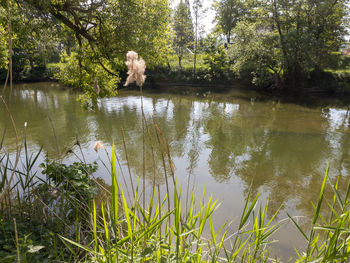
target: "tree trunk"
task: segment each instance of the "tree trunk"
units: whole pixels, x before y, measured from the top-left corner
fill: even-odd
[[[181,61],[182,59],[182,55],[179,55],[178,58],[178,62],[180,69],[181,70],[182,70],[182,66]]]
[[[9,0],[7,0],[8,16],[8,24],[9,42],[9,64],[8,69],[10,80],[10,90],[12,90],[13,77],[12,68],[12,57],[13,53],[12,48],[12,33],[11,20],[11,16],[10,5]]]
[[[277,5],[276,0],[274,0],[273,5],[273,15],[276,25],[276,27],[278,31],[279,36],[279,40],[281,44],[282,53],[283,55],[283,59],[287,65],[285,65],[287,69],[288,67],[289,69],[289,62],[288,55],[284,39],[284,35],[283,35],[281,27],[279,18],[277,9]]]
[[[34,64],[33,57],[31,56],[29,56],[29,60],[31,71],[35,70],[34,69]]]
[[[198,13],[195,13],[195,36],[194,53],[194,58],[193,73],[194,78],[196,75],[196,63],[197,53],[198,37]]]
[[[193,72],[195,78],[196,72],[196,63],[197,51],[195,47],[194,54],[194,65]]]
[[[169,73],[171,72],[171,65],[170,65],[168,57],[166,57],[167,65]]]

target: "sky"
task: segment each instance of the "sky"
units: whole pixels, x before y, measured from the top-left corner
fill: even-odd
[[[206,34],[210,33],[214,26],[213,22],[212,22],[214,18],[214,12],[211,8],[212,4],[213,4],[213,0],[203,0],[203,7],[207,9],[207,10],[206,14],[202,17],[201,22],[204,28],[204,30]],[[181,0],[173,0],[171,5],[174,10],[176,6],[177,6],[180,1]],[[194,0],[189,0],[191,5],[192,5],[193,1]],[[193,17],[192,11],[191,9],[191,13]]]

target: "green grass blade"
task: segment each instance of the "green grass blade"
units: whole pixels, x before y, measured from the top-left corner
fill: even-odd
[[[90,253],[95,255],[96,254],[93,250],[86,246],[84,246],[74,241],[70,240],[69,239],[62,236],[58,234],[58,236],[65,244],[69,243],[78,247]],[[70,248],[68,247],[67,247],[68,249]]]
[[[119,192],[117,180],[116,164],[115,149],[115,145],[113,140],[112,149],[111,162],[112,182],[112,225],[115,235],[117,235],[117,225],[119,209]]]
[[[338,191],[334,185],[333,185],[329,179],[328,178],[328,183],[329,183],[333,191],[337,201],[338,201],[338,203],[342,211],[344,209],[344,205]]]
[[[309,239],[305,233],[302,229],[297,223],[289,214],[288,212],[287,215],[291,220],[297,228],[302,235],[304,236],[307,241],[309,241]]]
[[[248,207],[250,193],[249,192],[248,196],[242,216],[241,221],[239,227],[239,229],[242,229],[243,225],[244,226],[252,212],[255,205],[256,204],[259,197],[260,193],[256,195],[256,196],[250,205],[247,211],[247,207]]]
[[[98,244],[97,235],[97,218],[96,209],[95,200],[93,200],[93,223],[94,237],[95,247],[95,251],[97,251]]]
[[[324,191],[328,176],[329,166],[328,164],[327,167],[323,182],[321,188],[319,197],[318,202],[316,208],[316,209],[312,223],[314,226],[319,216],[322,202],[324,197]]]

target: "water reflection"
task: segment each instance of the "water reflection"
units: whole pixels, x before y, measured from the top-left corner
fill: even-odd
[[[147,120],[146,139],[146,176],[150,182],[155,178],[158,183],[163,184],[164,180],[161,153],[152,123],[156,122],[169,142],[176,169],[176,175],[185,182],[196,181],[200,187],[206,184],[208,189],[213,193],[215,198],[224,199],[223,208],[221,214],[224,219],[229,219],[232,213],[239,214],[244,196],[250,186],[255,194],[261,190],[270,200],[271,211],[275,211],[281,204],[292,214],[311,215],[313,210],[311,201],[315,202],[328,161],[331,167],[330,175],[333,179],[339,175],[341,184],[348,179],[350,166],[349,151],[350,147],[349,128],[349,109],[338,108],[304,107],[299,105],[269,101],[252,100],[243,94],[227,96],[223,98],[212,95],[202,98],[164,94],[146,94],[144,98],[144,109]],[[28,122],[27,139],[29,145],[33,150],[42,146],[49,157],[62,156],[79,141],[89,162],[97,159],[91,145],[98,140],[111,143],[114,139],[124,169],[127,162],[123,148],[123,128],[129,159],[129,164],[134,175],[142,175],[142,135],[140,100],[137,93],[125,92],[114,98],[101,100],[93,111],[84,110],[76,101],[77,95],[70,90],[64,89],[58,85],[45,83],[32,85],[19,85],[15,87],[11,97],[10,108],[14,119],[21,132],[24,122]],[[5,146],[8,151],[14,150],[15,140],[13,131],[3,105],[0,105],[0,126],[1,132],[7,127]],[[100,169],[98,175],[109,181],[105,171]],[[290,241],[290,237],[282,241],[282,246]],[[101,154],[98,158],[108,158]],[[299,238],[294,237],[295,245]]]

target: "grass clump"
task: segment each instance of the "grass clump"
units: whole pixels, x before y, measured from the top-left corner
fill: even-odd
[[[73,254],[58,237],[58,233],[82,243],[89,239],[89,230],[84,224],[89,218],[91,204],[99,189],[96,183],[91,177],[91,173],[97,170],[97,164],[88,165],[83,163],[74,163],[69,166],[56,161],[47,161],[41,165],[43,176],[38,174],[39,168],[37,164],[41,149],[35,156],[29,153],[24,139],[24,153],[19,152],[21,166],[12,163],[10,155],[6,154],[1,158],[0,167],[1,178],[0,183],[0,262],[55,262],[70,261],[80,258],[79,254]],[[16,179],[11,180],[12,176]]]
[[[307,242],[307,247],[306,251],[299,253],[297,262],[348,262],[350,258],[350,197],[350,182],[347,187],[344,195],[338,190],[338,181],[334,186],[328,176],[328,167],[322,184],[318,201],[316,205],[314,206],[315,210],[312,221],[312,227],[308,234],[288,215]],[[333,198],[329,200],[325,200],[325,188],[327,183],[329,184],[333,192]],[[327,206],[328,214],[323,215],[321,212],[321,205]]]
[[[205,202],[205,191],[198,207],[194,191],[192,192],[188,211],[183,210],[181,198],[181,190],[174,185],[174,193],[171,197],[168,193],[163,199],[153,191],[145,209],[141,201],[141,195],[138,183],[134,196],[129,201],[117,177],[114,157],[114,148],[113,146],[111,167],[112,175],[112,203],[102,203],[99,210],[93,202],[91,221],[93,232],[93,240],[87,245],[83,245],[60,235],[60,237],[70,248],[77,247],[87,252],[86,259],[95,262],[206,262],[227,261],[232,262],[249,259],[249,262],[261,261],[267,260],[269,255],[267,244],[271,235],[278,229],[277,225],[272,224],[274,216],[268,222],[266,218],[267,206],[263,209],[261,207],[255,216],[254,212],[258,199],[257,195],[251,203],[248,196],[234,243],[227,247],[228,234],[228,228],[226,224],[216,231],[213,225],[213,213],[218,206],[217,201],[213,201],[212,196]],[[170,211],[165,204],[170,200],[172,205]],[[248,231],[247,227],[252,219],[252,229]],[[210,235],[205,235],[206,227]]]

